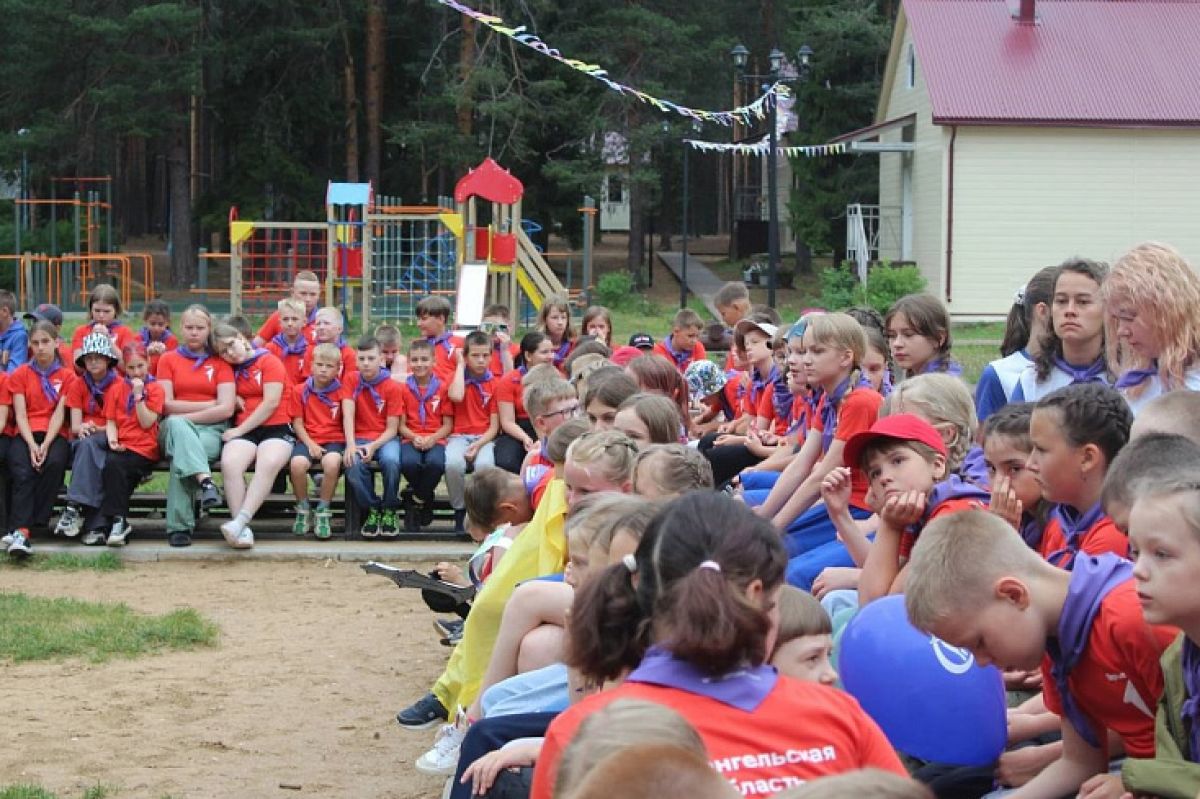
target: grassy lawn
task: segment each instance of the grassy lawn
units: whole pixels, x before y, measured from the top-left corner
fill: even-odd
[[[0,786],[0,799],[68,799],[60,795],[50,792],[38,786],[22,784],[7,786]],[[109,786],[99,784],[85,789],[79,799],[107,799],[117,794],[117,790]]]
[[[173,649],[189,649],[215,645],[218,628],[193,609],[181,609],[159,616],[149,616],[136,613],[125,604],[88,602],[66,598],[33,597],[22,594],[0,593],[0,617],[6,620],[0,628],[0,661],[20,662],[78,657],[101,663],[114,657],[131,657]]]
[[[0,570],[9,569],[22,569],[36,571],[86,571],[109,572],[123,569],[123,563],[117,555],[110,551],[103,550],[92,554],[57,553],[49,555],[36,554],[24,560],[17,560],[6,558],[0,561]]]

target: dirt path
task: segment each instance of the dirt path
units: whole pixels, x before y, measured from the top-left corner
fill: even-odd
[[[424,692],[441,670],[449,650],[438,645],[429,613],[415,591],[401,591],[384,579],[364,575],[355,565],[330,561],[278,563],[162,563],[131,566],[117,573],[0,572],[0,591],[124,602],[138,611],[160,613],[184,606],[194,607],[221,627],[217,648],[96,664],[78,661],[6,665],[0,691],[7,745],[0,752],[0,785],[27,781],[71,797],[95,783],[111,785],[126,797],[242,797],[303,796],[413,799],[439,796],[443,781],[418,774],[411,765],[430,744],[434,733],[402,731],[392,718],[396,710]]]

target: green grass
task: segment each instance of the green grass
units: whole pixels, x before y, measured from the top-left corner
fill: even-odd
[[[1006,323],[1001,321],[999,322],[982,322],[955,324],[953,330],[954,341],[975,340],[993,340],[998,341],[1004,338]]]
[[[71,553],[56,553],[48,555],[35,554],[29,558],[24,560],[0,559],[0,569],[24,569],[36,571],[89,571],[106,572],[117,571],[123,568],[122,560],[112,551],[102,551],[95,554],[82,555]]]
[[[76,599],[35,597],[20,594],[0,593],[0,617],[6,620],[0,628],[0,661],[23,662],[79,657],[95,662],[102,662],[117,657],[132,657],[173,649],[189,649],[215,645],[218,633],[217,627],[193,609],[187,608],[156,616],[137,614],[125,604],[88,602]]]
[[[62,799],[59,794],[53,793],[39,786],[24,784],[18,784],[9,786],[0,786],[0,799]],[[117,792],[114,787],[100,784],[88,788],[80,795],[81,799],[107,799]]]

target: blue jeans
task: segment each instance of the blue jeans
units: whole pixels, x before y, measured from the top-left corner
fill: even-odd
[[[378,465],[383,477],[383,496],[382,501],[376,493],[374,475],[366,462],[359,461],[345,472],[345,479],[356,503],[365,510],[377,509],[396,510],[400,508],[399,491],[401,472],[401,447],[399,439],[392,439],[377,450],[372,459]],[[357,439],[357,445],[362,446],[369,444],[371,440]]]
[[[445,471],[445,445],[436,444],[426,451],[419,450],[409,442],[405,441],[401,446],[401,471],[417,501],[427,505],[433,503],[435,490]]]

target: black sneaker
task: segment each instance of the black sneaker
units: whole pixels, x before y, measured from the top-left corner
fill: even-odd
[[[206,510],[221,505],[223,500],[219,489],[211,479],[200,484],[200,493],[199,498],[201,507]]]
[[[396,719],[403,728],[411,730],[424,730],[446,722],[448,718],[448,713],[433,693],[429,693],[397,714]]]
[[[465,533],[465,523],[466,513],[465,509],[454,509],[454,533]]]
[[[439,639],[442,646],[449,647],[453,647],[461,642],[463,635],[461,629],[448,637]]]
[[[433,523],[434,517],[434,510],[432,502],[426,502],[417,504],[417,520],[420,528],[427,528]]]
[[[405,531],[412,532],[417,532],[421,530],[417,505],[410,499],[405,505],[403,522]]]
[[[192,535],[190,531],[173,531],[168,534],[168,542],[171,547],[180,548],[187,547],[192,544]]]
[[[464,623],[463,619],[455,618],[447,618],[445,619],[436,619],[432,622],[435,628],[442,636],[450,637],[457,633],[461,633]]]

